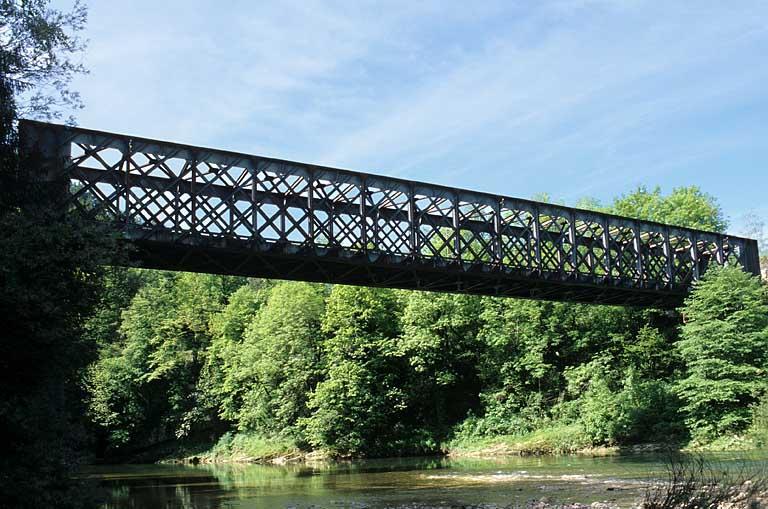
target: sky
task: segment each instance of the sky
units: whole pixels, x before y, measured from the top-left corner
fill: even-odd
[[[544,193],[569,205],[586,196],[606,202],[641,185],[670,189],[695,184],[718,199],[737,234],[743,229],[744,215],[751,212],[768,218],[768,1],[705,1],[582,0],[453,2],[447,1],[325,2],[309,0],[282,2],[163,0],[89,0],[88,48],[83,58],[91,73],[74,81],[87,106],[76,114],[79,126],[389,175],[525,198]],[[53,6],[63,7],[72,2],[54,0]]]

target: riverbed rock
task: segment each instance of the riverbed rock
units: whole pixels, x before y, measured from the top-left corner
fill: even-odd
[[[530,500],[524,504],[499,505],[495,504],[465,505],[428,505],[418,503],[392,506],[387,506],[387,509],[618,509],[617,505],[606,502],[594,502],[591,504],[573,503],[561,504],[548,497],[543,497],[542,499],[536,500]]]

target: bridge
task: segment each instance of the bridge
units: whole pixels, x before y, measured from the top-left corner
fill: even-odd
[[[611,304],[669,307],[680,305],[691,286],[712,265],[737,265],[752,273],[760,274],[756,241],[735,236],[695,230],[527,200],[309,164],[32,121],[20,121],[21,151],[34,165],[38,178],[59,185],[65,211],[109,225],[137,247],[135,257],[145,267],[151,268],[383,287]]]

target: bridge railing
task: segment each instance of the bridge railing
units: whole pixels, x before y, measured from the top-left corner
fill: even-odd
[[[314,165],[24,120],[20,125],[26,150],[44,154],[40,169],[46,180],[67,182],[68,205],[87,217],[116,224],[132,239],[151,238],[159,233],[179,243],[192,238],[237,239],[257,249],[279,249],[337,257],[364,256],[373,263],[416,264],[459,270],[515,274],[540,279],[669,291],[685,289],[712,264],[740,266],[759,274],[757,247],[754,240],[678,227],[544,203]]]

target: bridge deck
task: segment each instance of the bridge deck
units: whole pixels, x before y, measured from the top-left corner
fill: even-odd
[[[613,304],[679,306],[689,287],[712,264],[734,264],[759,274],[757,246],[754,240],[642,221],[555,205],[351,171],[45,123],[22,120],[20,127],[23,151],[35,160],[40,179],[62,183],[67,209],[111,225],[138,246],[137,256],[145,267],[361,285]]]

